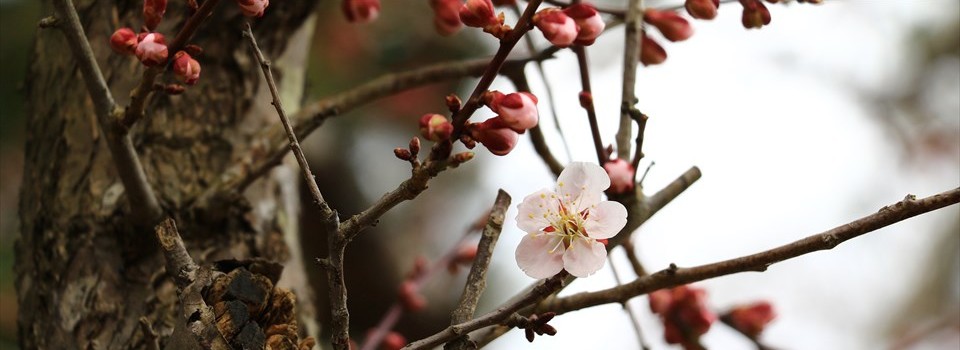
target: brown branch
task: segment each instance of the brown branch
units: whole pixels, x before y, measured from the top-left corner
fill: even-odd
[[[272,102],[288,137],[289,147],[293,152],[297,160],[312,197],[321,212],[321,222],[328,239],[329,250],[327,267],[332,321],[332,346],[338,350],[344,350],[349,348],[349,313],[347,307],[347,292],[344,279],[343,262],[347,241],[339,229],[339,219],[337,213],[328,206],[321,193],[293,129],[282,106],[278,89],[271,69],[271,65],[260,49],[254,36],[250,25],[246,22],[243,34],[247,39],[262,70],[273,99]]]
[[[99,125],[106,137],[107,144],[127,196],[135,222],[148,227],[159,221],[163,213],[158,201],[146,178],[145,173],[130,138],[114,122],[119,111],[97,63],[73,3],[69,0],[54,0],[58,26],[67,38],[67,42],[79,67],[92,100]]]
[[[480,298],[486,287],[486,275],[497,242],[503,227],[504,217],[511,201],[511,196],[501,189],[499,191],[478,245],[477,255],[472,264],[463,293],[457,307],[452,313],[451,324],[454,325],[468,321],[473,318]],[[464,349],[469,348],[470,341],[468,336],[462,336],[446,344],[445,349]]]
[[[119,124],[125,133],[138,121],[143,118],[145,110],[146,101],[153,90],[154,83],[157,77],[165,71],[167,64],[171,62],[175,53],[183,49],[195,33],[201,24],[213,11],[219,0],[206,0],[186,22],[168,47],[169,56],[167,61],[163,64],[147,68],[143,74],[140,83],[131,94],[131,100]]]
[[[596,112],[594,107],[590,81],[589,70],[585,48],[581,45],[574,45],[573,50],[576,54],[578,63],[580,79],[582,86],[582,92],[580,98],[580,104],[586,111],[593,141],[599,165],[603,166],[608,160],[600,134]]]
[[[507,57],[517,43],[532,27],[532,18],[540,4],[543,0],[531,0],[513,28],[500,42],[500,46],[495,56],[491,59],[473,92],[462,108],[455,113],[452,117],[452,122],[454,129],[452,139],[457,140],[462,133],[464,126],[467,120],[480,106],[480,99],[482,94],[487,91],[506,61]]]
[[[643,0],[630,0],[625,22],[625,28],[623,74],[621,102],[621,113],[618,131],[616,135],[618,158],[626,160],[630,159],[631,153],[632,119],[630,114],[638,100],[635,94],[637,64],[641,53],[641,47],[639,43],[642,35],[643,5]],[[638,136],[637,140],[642,140],[642,136]],[[638,153],[640,147],[638,142]]]
[[[673,265],[669,268],[647,276],[641,277],[627,284],[599,291],[581,293],[562,298],[553,298],[545,301],[538,306],[538,310],[550,310],[560,314],[571,311],[608,303],[625,301],[631,298],[657,290],[747,271],[763,272],[773,264],[813,252],[824,250],[829,250],[846,241],[915,216],[952,205],[960,202],[960,187],[918,200],[911,194],[900,202],[881,208],[878,212],[832,229],[773,249],[750,255],[705,265],[689,268],[678,268]]]
[[[167,217],[155,227],[156,237],[159,243],[166,262],[166,270],[173,280],[178,289],[178,295],[180,299],[184,324],[193,336],[195,341],[205,348],[218,349],[229,349],[229,346],[217,328],[213,308],[207,305],[203,298],[203,290],[212,283],[212,272],[206,268],[200,268],[190,256],[185,247],[173,219]]]
[[[622,242],[622,247],[630,263],[633,270],[638,277],[648,275],[640,260],[636,252],[635,247],[631,239],[627,239]]]
[[[521,292],[498,308],[476,319],[448,327],[440,332],[422,340],[409,344],[405,349],[429,348],[476,330],[499,324],[505,326],[494,329],[488,328],[471,336],[481,347],[504,333],[510,328],[504,324],[513,313],[528,309],[548,296],[559,291],[575,278],[563,271],[556,276],[543,280]],[[641,224],[651,217],[681,193],[700,177],[699,169],[695,167],[689,170],[662,190],[641,203],[634,202],[627,208],[635,208],[634,213],[628,216],[628,224],[617,236],[627,236]],[[608,250],[618,245],[620,241],[615,237],[608,242]]]

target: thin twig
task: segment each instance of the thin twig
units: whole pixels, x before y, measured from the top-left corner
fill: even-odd
[[[550,310],[560,314],[593,306],[622,301],[657,290],[695,282],[717,277],[748,271],[763,272],[773,264],[813,252],[824,250],[829,250],[846,241],[915,216],[952,205],[960,202],[960,187],[921,199],[917,199],[910,194],[900,202],[881,208],[878,212],[818,234],[810,236],[776,248],[754,254],[710,264],[689,268],[679,268],[674,265],[651,275],[645,276],[623,285],[599,291],[581,293],[562,298],[552,298],[538,306],[538,310]]]
[[[629,301],[625,301],[620,303],[623,309],[627,314],[634,329],[638,342],[639,348],[645,350],[649,349],[649,346],[646,344],[638,317],[629,305]],[[622,285],[622,281],[617,270],[616,266],[612,260],[609,263],[616,285]],[[630,241],[628,239],[625,243]]]
[[[282,106],[280,95],[271,68],[271,64],[264,56],[258,45],[251,28],[250,24],[246,22],[243,34],[247,39],[259,63],[273,99],[271,103],[275,108],[288,138],[289,147],[295,156],[314,201],[319,207],[324,216],[331,216],[332,212],[329,206],[324,199],[319,189],[314,176],[311,171],[308,163],[289,120]]]
[[[622,242],[622,247],[628,260],[631,264],[633,270],[638,277],[648,275],[640,260],[636,252],[635,247],[631,239],[627,239]]]
[[[135,222],[150,227],[160,220],[163,213],[158,201],[147,179],[131,139],[115,124],[116,116],[120,113],[97,63],[73,3],[69,0],[56,0],[54,3],[58,19],[59,27],[67,38],[67,42],[79,67],[94,105],[98,123],[106,138],[107,144],[127,196]]]
[[[451,324],[454,325],[468,321],[473,318],[481,296],[485,289],[487,272],[497,242],[503,227],[504,217],[511,201],[511,196],[501,189],[498,194],[479,243],[476,256],[471,267],[464,289],[457,307],[453,312],[451,318]],[[469,336],[462,336],[446,344],[445,349],[466,349],[470,343]]]
[[[293,129],[282,106],[280,95],[273,76],[270,63],[261,51],[253,34],[250,24],[246,22],[243,34],[247,39],[261,67],[263,74],[272,96],[274,106],[288,137],[289,146],[297,160],[312,197],[321,212],[322,227],[328,238],[328,247],[329,251],[327,259],[328,265],[327,271],[328,277],[331,312],[332,344],[335,349],[344,350],[349,348],[349,314],[347,306],[347,292],[344,279],[343,262],[347,241],[339,229],[339,219],[336,211],[332,210],[323,198]]]
[[[581,106],[586,110],[589,124],[596,154],[598,158],[598,162],[602,167],[608,160],[600,134],[596,112],[594,107],[590,81],[589,70],[585,48],[581,45],[574,45],[573,50],[576,54],[578,62],[580,77],[582,88],[580,99]]]
[[[621,113],[618,131],[616,135],[618,158],[625,160],[630,159],[631,155],[632,118],[630,113],[637,101],[635,93],[636,76],[637,64],[639,60],[641,47],[639,43],[642,35],[643,0],[630,0],[625,22],[625,32],[623,72],[621,103]]]
[[[543,0],[531,0],[513,28],[500,42],[500,46],[495,56],[491,59],[473,92],[462,108],[453,115],[452,122],[454,129],[452,139],[458,139],[464,130],[464,126],[467,120],[480,106],[480,99],[482,94],[487,91],[506,61],[509,54],[517,43],[532,27],[532,18],[540,4]]]
[[[148,68],[144,71],[139,84],[132,93],[132,98],[119,124],[124,130],[128,130],[138,121],[143,118],[145,111],[145,106],[149,96],[153,90],[154,83],[157,77],[164,72],[167,66],[172,60],[175,53],[183,49],[198,29],[203,21],[212,13],[219,0],[206,0],[190,18],[186,21],[169,46],[169,53],[168,60],[163,64]]]

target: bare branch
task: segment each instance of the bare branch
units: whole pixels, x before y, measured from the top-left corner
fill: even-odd
[[[471,267],[464,290],[457,307],[452,313],[451,324],[455,325],[472,319],[482,294],[486,286],[486,275],[498,239],[503,227],[504,217],[511,201],[511,196],[501,189],[498,194],[478,246],[477,255]],[[466,335],[448,343],[444,348],[453,349],[466,349],[470,341]]]
[[[588,63],[585,48],[581,45],[574,45],[573,49],[576,54],[578,62],[582,91],[580,97],[580,104],[586,111],[596,154],[598,158],[598,162],[602,167],[608,160],[599,129],[597,117],[593,102],[590,80]]]
[[[545,301],[536,309],[553,311],[559,314],[598,305],[622,301],[663,288],[667,288],[731,274],[750,271],[761,272],[776,263],[810,253],[823,250],[829,250],[846,241],[915,216],[945,207],[960,202],[960,187],[918,200],[910,194],[900,202],[881,208],[878,212],[818,234],[763,252],[710,264],[689,268],[678,268],[673,265],[669,268],[647,276],[641,277],[629,283],[601,291],[581,293],[562,298],[553,298]]]
[[[94,105],[98,123],[105,135],[107,143],[126,193],[135,221],[149,227],[158,222],[163,214],[158,201],[146,178],[145,173],[129,136],[119,130],[114,121],[119,113],[118,109],[97,63],[75,8],[70,0],[54,0],[58,25],[66,37],[71,50],[78,64]]]
[[[529,129],[531,141],[537,154],[544,162],[555,176],[559,176],[564,167],[556,158],[552,153],[546,141],[539,123],[534,127]],[[505,69],[503,73],[515,86],[518,91],[523,92],[531,92],[530,87],[525,73],[522,67],[519,69]]]
[[[626,160],[631,159],[631,149],[632,123],[631,112],[637,102],[635,92],[637,64],[639,60],[641,47],[639,43],[642,35],[643,6],[643,0],[630,0],[625,22],[624,64],[621,101],[621,114],[618,131],[616,135],[618,158]],[[640,148],[638,144],[638,153]]]

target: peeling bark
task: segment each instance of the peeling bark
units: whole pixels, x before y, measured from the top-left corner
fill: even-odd
[[[33,49],[25,89],[29,103],[23,184],[20,196],[21,235],[16,244],[15,270],[19,304],[19,339],[23,348],[147,348],[154,339],[142,329],[154,329],[162,348],[172,345],[166,343],[180,319],[175,286],[163,269],[163,260],[154,247],[152,255],[135,254],[137,245],[156,245],[148,223],[130,222],[127,199],[97,125],[89,97],[60,31],[40,28]],[[297,210],[282,203],[295,203],[296,191],[274,190],[289,185],[278,182],[283,176],[268,177],[246,192],[201,207],[192,202],[211,183],[216,181],[236,157],[264,142],[259,131],[276,122],[273,115],[258,109],[261,80],[240,34],[243,19],[233,1],[223,1],[191,41],[205,50],[199,59],[204,69],[200,83],[179,96],[154,95],[147,103],[147,115],[133,130],[134,142],[150,182],[167,214],[176,217],[188,249],[200,265],[226,258],[266,257],[282,263],[290,257],[284,239],[297,227],[288,223]],[[140,27],[140,2],[79,0],[75,3],[103,73],[121,106],[128,102],[129,91],[138,83],[143,69],[135,58],[114,54],[107,45],[109,36],[118,26]],[[281,73],[302,74],[305,50],[286,50],[309,41],[309,31],[291,44],[292,34],[302,27],[316,2],[274,2],[265,16],[255,21],[255,30],[265,52],[274,57],[283,57],[288,52],[301,55],[275,67]],[[183,2],[172,2],[158,31],[172,36],[187,17]],[[283,88],[292,87],[291,99],[298,102],[303,84],[283,84]],[[172,75],[167,72],[159,81],[172,82]],[[44,13],[51,13],[49,2],[44,2]],[[286,274],[303,274],[289,268]]]

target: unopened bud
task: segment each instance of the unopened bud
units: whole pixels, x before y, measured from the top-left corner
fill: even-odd
[[[136,49],[135,53],[138,58],[144,65],[149,67],[156,66],[166,63],[168,56],[168,49],[163,35],[159,33],[147,33],[140,41]]]
[[[661,46],[647,35],[643,35],[641,43],[641,54],[640,61],[645,66],[660,64],[666,60],[667,54],[663,47]]]
[[[381,5],[379,0],[343,0],[342,5],[342,9],[348,21],[356,23],[368,23],[374,21],[379,15]]]
[[[412,156],[414,156],[418,155],[420,150],[421,150],[421,143],[419,138],[415,136],[410,140],[409,145],[409,150]]]
[[[746,29],[759,28],[770,23],[771,21],[771,16],[765,5],[759,0],[740,0],[741,5],[743,6],[742,19],[742,24]]]
[[[409,149],[408,149],[400,147],[394,149],[394,155],[399,159],[403,160],[408,161],[412,159],[412,155]]]
[[[717,11],[720,4],[719,0],[685,0],[685,8],[690,15],[694,18],[708,20],[715,18],[717,15]]]
[[[182,94],[185,90],[185,86],[178,84],[168,84],[163,87],[163,90],[166,94],[171,95],[178,95]]]
[[[453,131],[453,125],[447,121],[446,117],[439,114],[424,114],[419,121],[421,136],[431,141],[440,141],[449,139]]]
[[[459,10],[462,4],[461,4],[460,0],[430,0],[430,4],[434,12],[434,25],[438,33],[444,36],[448,36],[458,31],[463,25],[459,16]]]
[[[162,20],[167,7],[167,0],[143,0],[143,13],[145,25],[149,31],[154,31]]]
[[[269,6],[269,0],[236,0],[244,16],[251,17],[262,17],[266,8]]]
[[[541,31],[545,38],[555,46],[560,47],[567,47],[574,43],[578,36],[579,30],[577,23],[569,16],[560,9],[556,8],[547,8],[534,15],[533,21],[537,28]]]
[[[470,149],[474,149],[476,146],[476,141],[472,139],[469,135],[463,134],[465,135],[461,135],[460,140],[466,148]]]
[[[398,294],[401,303],[408,312],[416,312],[422,310],[426,305],[426,299],[418,292],[417,287],[412,281],[406,281],[401,284]]]
[[[195,44],[189,44],[185,46],[183,50],[190,54],[191,56],[195,56],[198,57],[202,55],[203,51],[203,49],[199,46]]]
[[[474,152],[468,152],[470,151],[466,152],[462,152],[458,153],[453,156],[455,162],[458,163],[464,163],[473,159],[475,155]]]
[[[652,25],[658,29],[664,37],[673,42],[682,41],[687,39],[693,35],[693,29],[688,21],[673,11],[664,11],[648,8],[644,13],[644,21]]]
[[[175,76],[188,85],[195,85],[199,80],[201,69],[199,62],[192,58],[191,55],[184,51],[178,51],[174,57],[173,69]]]
[[[403,348],[407,343],[406,338],[397,332],[391,331],[383,338],[380,349],[383,350],[399,350]]]
[[[118,53],[128,55],[132,55],[136,52],[138,41],[138,36],[131,28],[119,28],[110,36],[110,45],[113,50]]]
[[[579,94],[579,100],[581,107],[586,108],[588,108],[593,105],[593,98],[591,93],[586,91],[581,91]]]
[[[462,105],[462,100],[455,94],[451,94],[445,97],[445,101],[448,108],[451,113],[456,113],[461,109]]]

